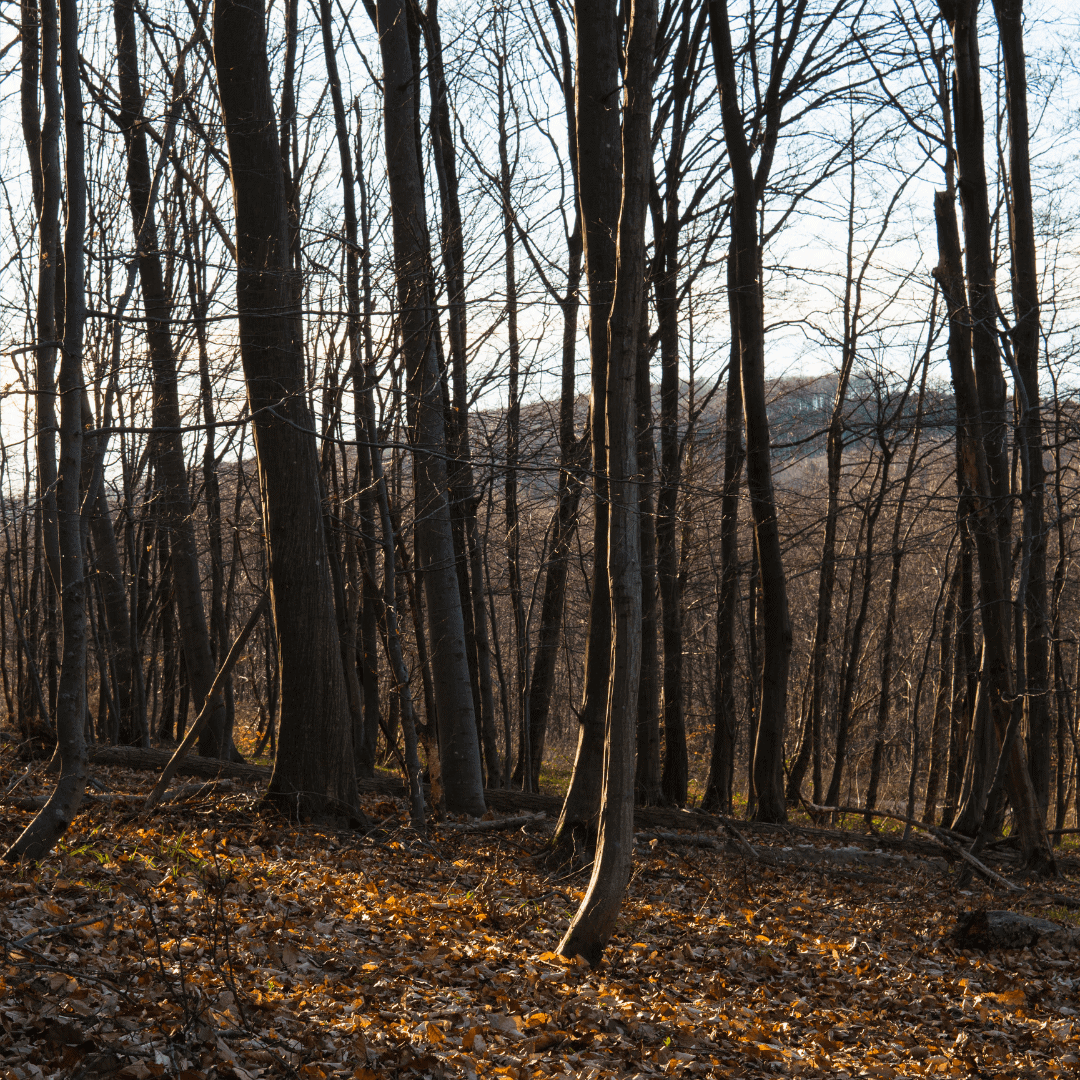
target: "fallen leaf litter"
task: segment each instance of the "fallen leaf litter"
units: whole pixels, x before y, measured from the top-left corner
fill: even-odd
[[[535,865],[545,837],[521,832],[470,832],[433,825],[427,842],[409,832],[404,801],[369,795],[364,809],[381,827],[372,837],[290,824],[257,811],[255,788],[241,784],[164,806],[146,820],[122,800],[91,804],[77,819],[60,848],[38,868],[6,868],[0,881],[4,962],[0,978],[0,1080],[175,1077],[179,1080],[421,1076],[470,1078],[617,1077],[1052,1077],[1080,1072],[1080,954],[1052,947],[985,953],[954,949],[947,937],[961,912],[1010,902],[975,883],[964,896],[938,867],[860,875],[822,865],[773,866],[730,851],[641,843],[619,931],[598,970],[554,952],[587,882],[587,872],[554,876]],[[118,769],[103,771],[115,793],[145,789],[146,777]],[[5,845],[29,819],[30,812],[1,807]],[[1061,921],[1069,913],[1029,903],[1026,911]],[[1075,895],[1075,881],[1056,886]]]

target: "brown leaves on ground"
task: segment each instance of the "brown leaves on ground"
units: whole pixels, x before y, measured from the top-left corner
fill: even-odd
[[[256,792],[241,785],[140,818],[127,800],[94,802],[76,821],[61,849],[37,869],[5,869],[0,880],[4,958],[0,988],[0,1078],[272,1078],[487,1077],[520,1080],[552,1076],[869,1077],[1055,1077],[1080,1067],[1080,965],[1075,957],[1040,949],[994,954],[958,953],[945,940],[961,910],[1003,903],[979,892],[959,896],[945,876],[906,870],[904,881],[815,867],[775,869],[726,852],[652,845],[640,854],[617,937],[598,970],[565,961],[553,952],[587,882],[584,874],[552,879],[533,864],[545,837],[517,832],[466,833],[434,828],[427,842],[407,831],[405,804],[370,797],[365,808],[382,826],[375,836],[293,827],[255,812]],[[114,791],[146,790],[147,777],[109,772]],[[30,814],[0,808],[7,844]]]

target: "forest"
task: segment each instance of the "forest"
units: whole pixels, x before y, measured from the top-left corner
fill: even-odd
[[[1075,961],[1080,790],[1080,595],[1073,553],[1080,467],[1077,155],[1080,21],[1050,0],[764,0],[523,0],[517,3],[297,0],[3,0],[0,39],[0,641],[4,990],[39,1002],[0,1012],[4,1077],[81,1076],[574,1075],[1049,1075],[1080,1063]],[[891,933],[918,990],[901,1001],[884,948]]]

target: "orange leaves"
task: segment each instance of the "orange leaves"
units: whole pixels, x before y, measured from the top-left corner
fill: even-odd
[[[498,835],[433,834],[430,848],[414,845],[407,832],[350,841],[312,829],[289,832],[258,818],[222,809],[220,825],[191,833],[186,820],[161,816],[136,830],[120,821],[93,818],[109,845],[61,852],[26,879],[0,878],[0,932],[10,943],[47,928],[94,921],[71,931],[33,939],[0,970],[0,1075],[75,1075],[93,1055],[130,1080],[162,1075],[183,1080],[371,1079],[391,1076],[538,1079],[566,1074],[598,1080],[617,1075],[855,1077],[1063,1075],[1080,1063],[1080,1034],[1074,965],[1045,953],[959,956],[941,942],[953,917],[953,898],[929,880],[901,889],[746,866],[723,853],[695,852],[693,861],[648,855],[638,864],[614,943],[597,969],[566,959],[555,951],[586,880],[546,878],[521,848]],[[366,808],[394,829],[405,808],[383,797]]]

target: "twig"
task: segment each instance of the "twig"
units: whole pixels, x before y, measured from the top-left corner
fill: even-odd
[[[33,764],[32,762],[26,769],[24,773],[15,780],[4,792],[2,797],[6,799],[21,783],[31,775]]]
[[[38,937],[50,936],[100,923],[111,922],[111,918],[101,916],[66,925],[40,928],[19,939],[9,943],[9,948],[20,949],[34,939]]]

